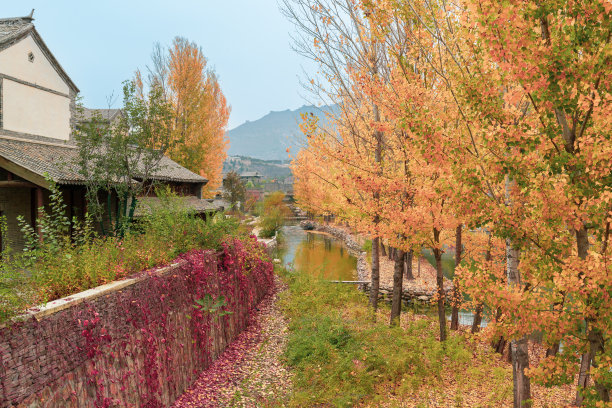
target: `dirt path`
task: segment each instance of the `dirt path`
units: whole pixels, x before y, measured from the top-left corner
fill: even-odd
[[[175,403],[174,408],[255,407],[269,406],[275,403],[282,406],[282,402],[289,395],[291,380],[290,374],[280,360],[285,348],[287,339],[287,325],[277,303],[279,292],[285,289],[281,281],[276,277],[275,291],[262,300],[258,306],[258,311],[252,316],[250,324],[213,364]]]

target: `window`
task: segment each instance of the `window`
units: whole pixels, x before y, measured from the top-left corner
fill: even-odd
[[[33,53],[31,52],[28,53],[28,58],[29,62],[33,63],[34,62],[34,58],[35,58]]]

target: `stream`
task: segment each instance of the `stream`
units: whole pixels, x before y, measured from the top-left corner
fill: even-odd
[[[330,280],[355,280],[357,260],[354,256],[350,255],[344,245],[328,235],[311,231],[306,231],[296,225],[287,225],[282,228],[282,238],[278,250],[278,256],[284,265],[299,271]]]
[[[304,230],[298,225],[287,225],[282,228],[282,239],[277,251],[277,256],[285,266],[290,267],[298,271],[331,280],[341,280],[348,281],[356,279],[356,272],[357,258],[349,254],[343,244],[327,234]],[[471,325],[473,321],[473,315],[471,311],[465,310],[459,310],[459,324],[464,325]],[[434,307],[429,308],[421,306],[417,311],[433,316],[437,313]],[[488,324],[484,317],[480,326],[484,327]],[[446,317],[450,320],[450,308]]]

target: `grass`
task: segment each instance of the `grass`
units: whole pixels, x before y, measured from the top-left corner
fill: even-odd
[[[456,388],[449,397],[454,406],[474,406],[471,399],[475,388],[482,388],[484,383],[489,391],[483,406],[498,406],[507,396],[510,371],[506,368],[498,368],[495,363],[500,360],[485,350],[475,354],[475,340],[454,334],[443,344],[436,340],[437,321],[427,318],[418,318],[409,312],[405,314],[401,327],[389,327],[386,323],[389,310],[382,310],[375,324],[364,295],[353,288],[340,285],[333,285],[303,274],[283,273],[290,287],[281,300],[281,305],[290,322],[288,346],[284,358],[295,374],[290,407],[312,406],[339,407],[366,406],[404,406],[406,400],[414,401],[428,406],[433,397],[440,398],[449,393],[447,373],[453,372],[452,384]]]

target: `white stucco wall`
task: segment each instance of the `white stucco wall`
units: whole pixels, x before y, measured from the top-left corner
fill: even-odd
[[[38,46],[30,34],[15,44],[0,52],[0,73],[66,94],[69,94],[69,87],[57,72]],[[32,52],[34,56],[34,61],[30,62],[27,55]]]
[[[70,136],[70,98],[48,92],[12,81],[4,79],[2,87],[3,109],[3,129],[64,140],[68,140]]]

